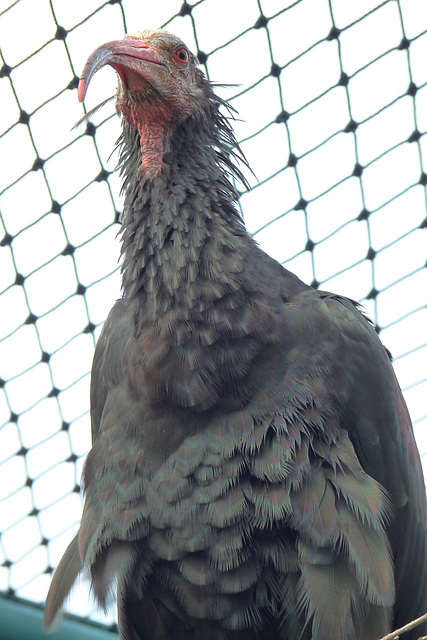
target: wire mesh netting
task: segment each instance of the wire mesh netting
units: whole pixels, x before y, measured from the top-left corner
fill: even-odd
[[[267,252],[312,285],[344,294],[362,302],[394,356],[396,370],[411,413],[425,467],[427,447],[427,234],[426,201],[427,167],[427,4],[414,0],[298,0],[209,0],[148,3],[120,0],[19,0],[13,3],[0,1],[0,164],[0,590],[39,602],[45,598],[52,572],[78,525],[81,509],[79,482],[84,458],[90,446],[89,393],[90,368],[95,342],[107,313],[120,292],[118,216],[121,209],[120,180],[113,171],[117,157],[110,155],[121,128],[112,103],[96,114],[90,123],[69,131],[84,112],[76,97],[77,78],[89,54],[103,42],[121,37],[123,32],[163,26],[180,36],[197,54],[211,80],[234,85],[219,90],[241,114],[234,126],[257,180],[249,175],[253,190],[242,192],[241,207],[248,228]],[[103,68],[92,82],[86,106],[90,108],[115,92],[114,71]],[[72,612],[98,619],[84,589],[79,591],[68,606]]]

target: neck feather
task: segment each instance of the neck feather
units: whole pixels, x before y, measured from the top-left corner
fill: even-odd
[[[257,271],[255,243],[245,230],[235,206],[237,194],[228,177],[236,171],[230,159],[230,150],[224,140],[229,130],[225,128],[223,136],[214,136],[210,128],[196,126],[191,118],[174,130],[168,151],[164,153],[161,172],[153,179],[148,178],[141,163],[138,132],[125,126],[122,159],[126,194],[123,225],[123,286],[125,298],[130,306],[134,342],[124,356],[129,388],[138,390],[149,406],[161,408],[163,416],[166,407],[190,409],[195,416],[219,406],[224,411],[232,411],[248,403],[257,384],[257,360],[269,357],[280,334],[275,304],[266,301],[262,285],[262,274]],[[189,413],[185,414],[185,425],[188,430]]]
[[[218,143],[209,133],[197,127],[190,121],[178,127],[170,138],[167,152],[163,153],[161,171],[152,178],[141,158],[137,131],[125,123],[122,157],[126,196],[123,223],[123,289],[126,296],[150,297],[152,313],[163,312],[177,304],[199,308],[241,287],[244,269],[243,262],[248,248],[254,244],[245,230],[235,206],[237,194],[227,175],[231,166],[225,146]]]

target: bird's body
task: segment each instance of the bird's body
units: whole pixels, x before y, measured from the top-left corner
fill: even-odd
[[[124,117],[121,164],[126,195],[123,222],[123,297],[111,310],[96,348],[92,372],[91,403],[93,442],[84,470],[85,505],[80,529],[55,574],[45,612],[49,625],[84,564],[90,570],[94,595],[104,605],[116,580],[121,640],[374,640],[427,609],[426,507],[423,477],[410,419],[387,353],[370,323],[350,300],[310,288],[261,251],[245,229],[235,207],[236,194],[228,176],[237,172],[227,151],[234,138],[208,82],[196,68],[194,59],[178,38],[162,32],[143,32],[100,48],[88,61],[86,80],[107,60],[121,75],[118,106]],[[418,628],[407,640],[421,636]]]

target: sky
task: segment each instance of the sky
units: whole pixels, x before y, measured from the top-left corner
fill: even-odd
[[[0,589],[12,588],[21,597],[43,601],[50,579],[45,566],[55,567],[78,525],[81,509],[78,484],[85,455],[90,447],[89,382],[94,345],[110,307],[120,295],[118,215],[122,206],[119,176],[113,172],[117,158],[112,149],[121,129],[112,101],[92,118],[97,131],[73,127],[86,111],[116,93],[115,71],[104,67],[92,80],[85,105],[78,104],[75,82],[91,52],[102,43],[124,36],[124,17],[128,32],[165,25],[195,50],[208,54],[205,70],[214,82],[233,85],[217,89],[240,112],[233,126],[253,172],[246,175],[253,189],[242,194],[240,205],[247,227],[263,249],[307,282],[361,301],[380,329],[381,338],[394,355],[395,369],[409,406],[425,469],[427,465],[427,240],[425,183],[427,143],[427,4],[414,0],[360,0],[355,4],[344,0],[244,0],[217,0],[190,1],[191,13],[179,17],[181,1],[104,3],[99,0],[23,0],[13,3],[0,0],[0,98],[0,380],[0,497]],[[70,611],[98,618],[83,587],[70,602]],[[269,20],[259,24],[261,11]]]

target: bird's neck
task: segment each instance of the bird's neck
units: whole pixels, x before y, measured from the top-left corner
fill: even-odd
[[[123,286],[125,296],[136,296],[149,300],[152,313],[163,312],[175,305],[200,308],[240,288],[244,277],[244,257],[253,242],[245,230],[234,205],[236,195],[218,162],[217,155],[209,141],[199,137],[190,138],[185,130],[171,140],[170,150],[164,154],[161,172],[152,180],[144,172],[144,165],[133,156],[139,152],[136,145],[125,166],[126,178],[126,196],[123,223]]]
[[[123,99],[118,100],[118,107],[129,127],[129,132],[136,128],[139,136],[141,169],[145,177],[151,180],[158,176],[162,169],[164,152],[170,148],[170,138],[177,123],[173,112],[158,100],[154,105],[148,105],[135,99]],[[151,99],[148,86],[145,91],[148,102]]]
[[[268,358],[278,339],[278,315],[274,306],[267,304],[254,261],[248,261],[248,256],[257,257],[254,242],[245,230],[235,207],[236,195],[227,177],[227,156],[219,157],[211,142],[184,130],[182,136],[172,136],[170,150],[164,154],[162,170],[154,180],[144,177],[139,156],[132,152],[139,149],[139,140],[134,140],[125,157],[126,195],[123,225],[123,286],[133,324],[133,340],[137,357],[125,363],[130,388],[137,389],[148,405],[165,413],[165,407],[199,413],[221,406],[224,411],[231,411],[249,401],[256,369],[254,363],[257,358]],[[188,414],[184,416],[188,430]]]

